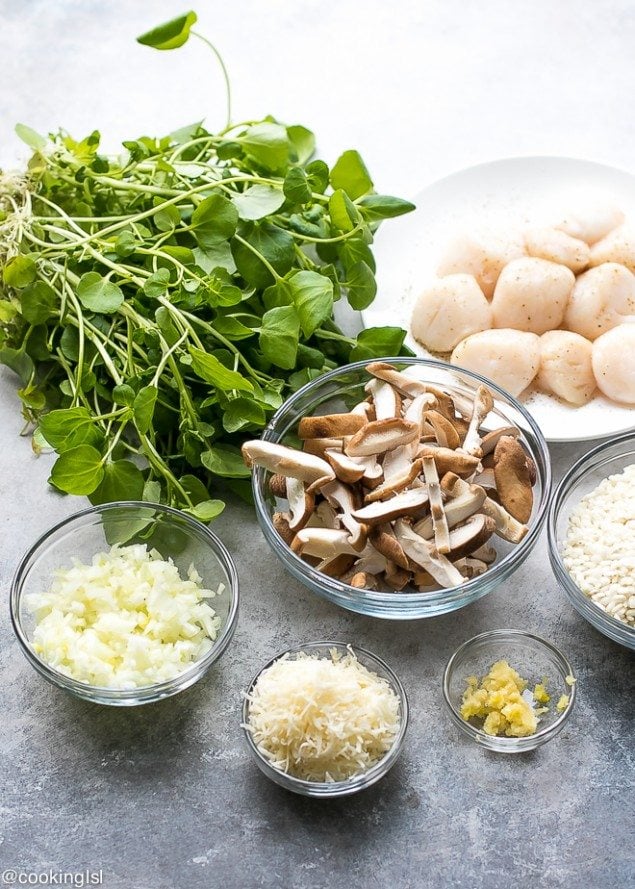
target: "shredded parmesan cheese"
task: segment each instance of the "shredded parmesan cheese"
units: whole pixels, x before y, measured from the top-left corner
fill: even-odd
[[[57,569],[50,591],[29,595],[27,605],[36,618],[32,649],[58,672],[94,686],[127,689],[150,685],[173,678],[188,668],[210,649],[219,629],[220,620],[205,599],[214,596],[214,592],[202,588],[201,579],[192,565],[185,580],[171,560],[166,561],[155,551],[148,552],[146,545],[131,545],[96,554],[89,566],[74,559],[72,567]]]
[[[359,663],[353,652],[342,657],[333,649],[330,658],[301,653],[295,657],[283,656],[261,674],[248,697],[249,705],[248,728],[259,751],[274,767],[301,779],[318,782],[344,781],[363,773],[382,759],[392,746],[400,728],[400,701],[389,683]]]

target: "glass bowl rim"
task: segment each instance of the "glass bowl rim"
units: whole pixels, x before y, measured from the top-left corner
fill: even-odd
[[[495,750],[514,750],[520,748],[530,749],[539,745],[559,732],[565,722],[571,714],[576,698],[577,679],[567,658],[553,643],[529,631],[512,628],[505,628],[481,632],[460,645],[448,660],[444,671],[442,683],[444,700],[449,709],[454,722],[468,735],[483,745]],[[449,687],[452,673],[460,656],[481,642],[507,641],[511,643],[523,639],[536,643],[538,648],[546,649],[553,655],[567,676],[573,676],[575,680],[570,687],[569,699],[565,708],[550,724],[530,735],[521,737],[496,736],[490,735],[463,719],[451,700]]]
[[[486,377],[458,366],[433,359],[413,357],[385,357],[380,359],[367,359],[336,368],[312,380],[290,396],[274,414],[261,434],[261,440],[275,442],[281,440],[273,428],[302,397],[343,374],[355,371],[363,371],[372,361],[438,368],[443,371],[465,376],[479,385],[486,385],[500,399],[519,412],[534,435],[537,447],[529,456],[538,452],[544,468],[544,478],[537,466],[542,487],[542,493],[538,511],[525,537],[500,560],[492,565],[485,574],[471,579],[458,586],[422,592],[387,592],[359,589],[317,571],[293,552],[282,540],[274,529],[264,495],[264,485],[258,482],[265,472],[256,466],[252,474],[252,487],[257,515],[270,544],[284,561],[290,561],[297,573],[322,590],[326,597],[339,602],[344,598],[373,607],[393,604],[412,611],[416,607],[434,606],[457,602],[465,605],[486,593],[484,579],[492,583],[498,578],[503,579],[509,569],[514,570],[520,558],[532,550],[546,520],[551,497],[552,475],[550,454],[545,438],[536,421],[525,407],[513,396]]]
[[[380,779],[394,763],[401,751],[410,719],[410,708],[406,691],[399,677],[385,662],[382,658],[359,645],[335,640],[319,640],[296,645],[277,654],[258,670],[249,683],[246,690],[242,692],[241,726],[247,744],[253,756],[265,767],[264,771],[269,776],[274,774],[307,795],[314,793],[324,796],[348,795],[356,790],[360,790]],[[392,689],[399,697],[401,718],[399,729],[391,747],[377,763],[361,774],[349,779],[333,782],[317,782],[299,778],[274,767],[258,749],[247,726],[249,706],[248,696],[261,675],[278,660],[285,656],[311,651],[323,647],[333,647],[359,653],[381,667],[387,675]]]
[[[99,695],[101,703],[131,699],[138,699],[140,703],[150,698],[163,697],[200,679],[213,663],[224,653],[232,638],[237,621],[239,598],[239,580],[234,562],[229,552],[218,536],[199,520],[174,507],[149,501],[130,500],[109,502],[88,507],[70,514],[41,533],[20,559],[12,577],[10,591],[10,614],[12,626],[19,644],[28,661],[48,680],[70,692]],[[125,689],[94,685],[74,679],[61,673],[41,658],[33,649],[22,627],[19,607],[23,592],[21,586],[27,566],[43,552],[50,537],[62,529],[81,519],[113,510],[140,507],[163,513],[172,521],[177,518],[192,530],[196,530],[207,538],[216,559],[227,574],[230,600],[227,619],[219,635],[206,655],[172,678],[157,683]]]
[[[608,441],[604,441],[580,457],[566,473],[553,492],[548,513],[547,526],[548,549],[552,568],[557,580],[575,609],[597,629],[602,628],[610,633],[609,638],[620,643],[635,647],[635,629],[602,609],[597,605],[584,593],[573,579],[566,567],[559,551],[557,539],[557,522],[564,504],[577,485],[596,467],[590,465],[603,453],[628,443],[632,444],[635,454],[635,430],[629,430]],[[615,453],[607,462],[620,456]]]

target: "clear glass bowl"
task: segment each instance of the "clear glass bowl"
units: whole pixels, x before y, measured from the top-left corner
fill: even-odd
[[[226,649],[232,637],[237,620],[239,587],[237,573],[231,558],[221,541],[203,524],[182,512],[163,505],[131,501],[105,504],[80,511],[62,521],[43,534],[23,557],[14,575],[11,590],[11,617],[16,636],[27,659],[42,677],[77,697],[97,703],[118,706],[130,706],[153,702],[170,696],[187,688],[200,679]],[[115,543],[146,543],[160,553],[163,558],[171,558],[184,577],[190,564],[199,572],[204,587],[213,590],[223,583],[224,591],[209,601],[221,621],[219,633],[211,649],[188,669],[170,680],[128,690],[93,686],[63,675],[36,654],[31,643],[35,622],[25,603],[25,595],[48,590],[56,569],[71,565],[73,557],[88,563],[96,553],[110,548]]]
[[[544,437],[533,418],[519,402],[490,381],[474,373],[438,361],[419,359],[387,358],[386,360],[400,369],[416,367],[419,376],[454,393],[472,396],[480,384],[487,385],[495,398],[495,407],[488,420],[488,426],[516,425],[521,433],[520,439],[536,465],[537,479],[534,489],[534,509],[529,523],[530,531],[519,544],[509,544],[496,536],[497,561],[482,575],[457,587],[421,592],[384,592],[361,590],[319,572],[292,552],[273,527],[272,516],[276,508],[275,499],[267,489],[268,472],[261,467],[253,469],[252,484],[258,520],[268,543],[290,573],[317,594],[349,610],[372,616],[397,620],[437,616],[461,608],[487,594],[513,573],[527,557],[535,545],[546,517],[551,485],[550,457]],[[351,405],[365,398],[364,386],[370,377],[365,371],[367,360],[329,372],[310,383],[289,398],[275,414],[263,433],[262,440],[298,446],[294,435],[301,417],[348,410]]]
[[[635,433],[629,432],[600,445],[578,460],[561,481],[554,494],[549,512],[548,529],[548,542],[551,565],[555,575],[571,604],[586,620],[607,637],[635,651],[635,630],[607,613],[583,593],[571,577],[563,562],[561,554],[565,543],[570,514],[584,496],[593,490],[608,476],[619,472],[635,462]]]
[[[566,681],[566,676],[574,676],[569,662],[557,648],[545,640],[526,631],[510,629],[489,631],[474,637],[463,644],[450,659],[446,667],[443,679],[443,693],[454,723],[469,737],[481,745],[496,752],[511,753],[527,752],[540,746],[553,738],[561,731],[572,712],[576,697],[576,681],[570,686]],[[468,677],[475,675],[481,678],[487,674],[493,665],[500,660],[506,660],[528,683],[528,689],[547,679],[547,691],[550,695],[549,711],[541,715],[537,733],[521,738],[488,735],[475,725],[463,719],[460,713],[463,693],[466,689]],[[568,704],[562,712],[556,711],[556,705],[562,693],[570,696]]]
[[[313,654],[329,658],[331,650],[336,649],[343,656],[352,650],[360,663],[378,676],[387,680],[400,702],[401,719],[399,731],[390,749],[380,761],[363,774],[345,781],[324,783],[302,780],[273,767],[254,742],[250,731],[246,728],[249,718],[249,699],[244,697],[242,713],[242,725],[248,746],[260,770],[269,778],[281,787],[301,795],[319,798],[332,798],[350,795],[367,788],[379,781],[393,766],[401,751],[409,720],[409,708],[405,690],[399,679],[381,659],[362,648],[335,641],[318,641],[298,646],[275,656],[254,676],[245,695],[250,694],[259,676],[274,663],[286,654],[293,658],[302,653]]]

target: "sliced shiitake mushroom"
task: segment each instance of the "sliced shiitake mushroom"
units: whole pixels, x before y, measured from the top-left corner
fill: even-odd
[[[531,516],[533,505],[533,495],[531,479],[526,454],[521,444],[514,438],[510,436],[502,436],[497,444],[494,453],[494,472],[497,490],[501,505],[518,521],[522,523],[528,522]]]

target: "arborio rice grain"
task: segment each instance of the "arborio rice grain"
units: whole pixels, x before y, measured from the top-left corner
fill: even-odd
[[[591,492],[585,496],[571,513],[563,554],[563,561],[573,580],[590,599],[609,614],[630,626],[635,628],[635,464],[631,464],[620,473],[607,477]]]

